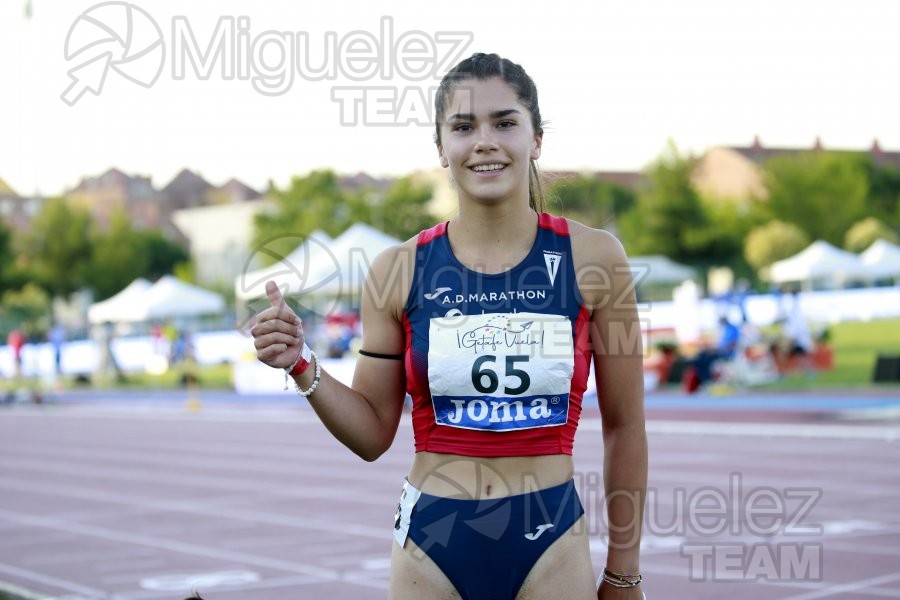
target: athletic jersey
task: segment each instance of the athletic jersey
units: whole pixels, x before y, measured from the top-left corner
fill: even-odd
[[[416,450],[482,457],[571,454],[591,359],[587,324],[589,316],[577,287],[567,220],[542,213],[538,219],[538,231],[532,249],[520,264],[501,274],[481,274],[464,267],[451,251],[445,222],[418,234],[414,277],[404,312],[407,389],[413,400],[413,421]]]

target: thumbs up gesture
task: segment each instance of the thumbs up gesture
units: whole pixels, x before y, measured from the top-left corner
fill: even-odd
[[[271,306],[258,314],[256,325],[251,329],[258,360],[272,367],[279,368],[286,368],[291,366],[296,360],[304,341],[304,335],[301,320],[287,304],[276,284],[272,281],[266,281],[266,293]]]

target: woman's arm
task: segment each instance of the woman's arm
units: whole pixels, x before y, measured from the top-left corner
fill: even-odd
[[[606,232],[584,229],[576,247],[576,256],[581,255],[579,279],[582,294],[591,313],[591,337],[598,397],[602,420],[604,444],[604,478],[609,531],[609,541],[606,567],[611,571],[624,574],[638,574],[640,569],[639,561],[641,528],[646,493],[648,464],[644,409],[643,368],[643,347],[633,282],[625,252],[618,240]],[[619,589],[603,584],[600,597],[617,598],[641,598],[638,588]]]
[[[309,402],[328,430],[340,441],[363,459],[369,461],[375,460],[389,448],[396,434],[405,395],[405,378],[404,361],[361,356],[357,363],[351,388],[343,384],[322,370],[320,383],[309,397]],[[409,288],[412,269],[408,246],[404,245],[385,251],[376,258],[368,274],[361,301],[363,348],[371,352],[400,356],[405,351],[402,311]],[[304,337],[300,320],[286,304],[274,283],[269,282],[266,287],[271,307],[258,314],[258,322],[251,332],[254,338],[259,360],[273,367],[285,368],[293,364],[303,343]],[[315,366],[311,365],[305,372],[294,379],[301,390],[309,389],[314,377]]]

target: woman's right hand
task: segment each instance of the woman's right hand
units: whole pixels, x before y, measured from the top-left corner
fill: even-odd
[[[251,329],[258,360],[274,368],[287,368],[294,364],[304,343],[304,335],[301,320],[286,303],[276,284],[272,281],[266,281],[266,293],[271,306],[258,314],[256,325]]]

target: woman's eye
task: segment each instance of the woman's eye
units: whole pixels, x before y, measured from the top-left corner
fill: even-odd
[[[453,131],[467,131],[471,130],[471,126],[467,123],[463,123],[463,124],[456,125],[453,129]]]
[[[515,121],[507,120],[503,120],[498,123],[498,127],[503,128],[507,128],[512,127],[516,125]]]

